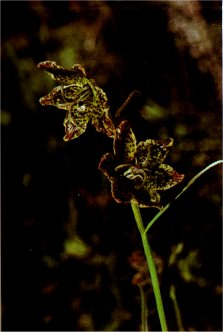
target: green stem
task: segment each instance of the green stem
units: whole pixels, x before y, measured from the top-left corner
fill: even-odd
[[[145,292],[142,286],[140,285],[139,285],[141,301],[141,317],[142,327],[142,331],[148,331],[148,311],[146,299]]]
[[[223,160],[219,160],[209,165],[204,169],[198,173],[198,174],[194,176],[184,188],[174,199],[172,203],[168,203],[165,207],[156,214],[154,218],[150,221],[145,230],[145,233],[149,232],[148,231],[152,226],[160,217],[170,206],[173,202],[177,200],[198,178],[211,168],[221,163],[223,163]]]
[[[161,294],[159,284],[158,278],[155,265],[147,236],[146,234],[141,215],[138,205],[131,203],[132,208],[133,212],[142,240],[142,242],[147,262],[151,278],[152,285],[155,298],[156,302],[157,309],[162,331],[168,331],[167,326],[164,310]]]
[[[170,287],[170,297],[173,302],[174,309],[176,317],[178,327],[179,331],[184,331],[184,327],[183,326],[181,314],[177,300],[176,295],[175,286],[172,284]]]

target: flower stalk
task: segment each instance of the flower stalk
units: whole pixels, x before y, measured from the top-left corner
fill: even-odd
[[[159,284],[156,268],[153,258],[147,235],[145,232],[145,228],[144,227],[143,222],[140,211],[138,205],[132,203],[131,205],[135,219],[136,223],[140,233],[145,254],[151,278],[152,285],[156,303],[157,309],[158,314],[162,331],[168,331],[165,314]],[[145,323],[142,323],[142,326],[145,326]]]
[[[148,331],[148,311],[146,297],[145,292],[142,285],[138,285],[140,291],[141,303],[141,319],[142,327],[142,331]]]
[[[176,292],[174,284],[173,283],[170,287],[170,297],[173,303],[175,313],[178,329],[178,330],[182,332],[183,330],[184,332],[184,328],[182,320],[181,314],[178,303],[176,296]]]

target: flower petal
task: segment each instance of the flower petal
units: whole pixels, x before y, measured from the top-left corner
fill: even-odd
[[[106,134],[110,137],[114,137],[115,133],[115,128],[113,122],[110,117],[108,113],[108,111],[107,111],[105,112],[104,112],[102,121],[103,123],[103,127],[105,128]]]
[[[73,68],[69,69],[66,69],[61,66],[57,65],[56,62],[52,61],[42,61],[44,62],[40,62],[37,66],[37,68],[42,69],[48,72],[55,81],[62,84],[71,84],[76,83],[80,80],[87,76],[84,69],[81,65],[77,64],[71,67]]]
[[[111,189],[112,195],[114,199],[117,203],[124,203],[122,204],[130,203],[131,200],[133,196],[132,195],[131,186],[129,189],[129,181],[126,181],[119,177],[117,177],[112,180],[111,181]]]
[[[110,153],[107,153],[103,155],[100,161],[98,168],[103,171],[103,172],[111,182],[115,174],[114,156]]]
[[[65,132],[64,141],[68,141],[78,137],[86,131],[87,125],[90,119],[89,111],[84,104],[78,108],[74,107],[76,108],[73,110],[69,110],[66,115],[64,122]]]
[[[104,91],[95,84],[94,80],[90,79],[92,80],[88,80],[89,86],[90,87],[94,97],[94,106],[96,106],[101,110],[105,111],[109,110],[108,101],[107,97]]]
[[[46,106],[48,105],[55,106],[60,109],[63,109],[68,110],[70,107],[72,102],[69,102],[65,100],[62,86],[58,86],[58,87],[53,88],[49,94],[43,97],[41,97],[39,101],[40,101],[41,105]]]
[[[103,115],[97,116],[93,111],[92,120],[92,124],[98,132],[102,132],[108,136],[109,137],[114,137],[115,133],[115,128],[112,121],[109,116],[107,111],[101,114]]]
[[[143,167],[151,167],[154,165],[162,163],[165,160],[166,156],[173,144],[173,140],[174,139],[170,138],[164,141],[162,140],[157,140],[149,139],[145,141],[140,142],[137,146],[137,150],[136,155],[137,163]]]
[[[139,205],[139,207],[152,207],[160,209],[162,208],[162,205],[160,201],[160,196],[155,190],[151,190],[151,188],[147,191],[145,187],[145,185],[142,189],[135,193],[134,198],[131,202],[132,202]]]
[[[166,190],[174,186],[182,181],[185,175],[177,173],[171,166],[165,164],[161,164],[158,168],[149,172],[145,186],[149,189],[149,188],[153,188],[156,190]]]
[[[114,142],[114,154],[115,154],[118,161],[121,161],[121,163],[130,163],[134,161],[137,146],[136,143],[136,139],[134,134],[127,121],[122,121],[116,130]]]
[[[132,203],[136,204],[140,207],[153,207],[160,208],[162,207],[160,203],[160,196],[155,190],[151,190],[151,188],[148,189],[150,190],[145,190],[145,189],[144,185],[141,189],[136,188],[134,182],[129,179],[127,179],[123,177],[116,177],[118,176],[110,178],[112,195],[116,202],[119,203],[127,204],[128,203]]]

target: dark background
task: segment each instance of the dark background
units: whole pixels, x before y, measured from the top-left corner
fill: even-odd
[[[52,107],[42,107],[38,101],[40,97],[46,95],[55,84],[47,75],[35,67],[40,61],[52,60],[68,68],[75,63],[82,64],[108,96],[112,116],[134,89],[141,91],[141,97],[134,97],[122,115],[122,119],[128,119],[138,140],[174,138],[175,144],[166,161],[185,176],[184,183],[163,193],[163,204],[173,199],[195,174],[221,157],[221,1],[137,1],[14,1],[1,1],[2,47],[2,101],[1,124],[2,151],[1,160],[2,174],[1,178],[2,262],[2,330],[20,331],[49,330],[140,330],[140,304],[138,288],[130,283],[135,272],[127,260],[134,250],[142,249],[130,206],[117,204],[111,197],[109,182],[97,168],[102,154],[112,150],[112,141],[89,126],[85,134],[68,143],[64,143],[63,111]],[[161,218],[151,229],[149,235],[152,248],[162,264],[160,279],[169,328],[177,331],[177,323],[169,293],[170,285],[174,284],[185,330],[195,331],[222,330],[221,302],[222,294],[221,166],[217,166],[200,178]],[[149,330],[160,330],[153,295],[148,286]],[[156,209],[142,209],[145,225],[156,213]],[[182,249],[174,263],[169,260],[178,244]]]

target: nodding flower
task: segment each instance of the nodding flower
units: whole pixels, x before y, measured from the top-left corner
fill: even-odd
[[[103,90],[97,86],[94,80],[88,77],[83,67],[78,64],[73,65],[70,69],[67,69],[57,65],[55,61],[45,61],[38,64],[37,68],[42,69],[49,73],[52,78],[60,85],[52,89],[52,91],[47,95],[40,98],[40,102],[43,106],[50,105],[66,111],[66,115],[64,121],[65,133],[64,140],[68,141],[78,137],[85,132],[90,121],[97,131],[105,134],[109,137],[113,137],[115,130],[113,123],[109,115],[109,109],[107,97]]]
[[[111,189],[113,197],[117,203],[134,203],[142,207],[151,207],[162,208],[160,193],[159,192],[170,188],[183,181],[184,175],[178,173],[170,166],[163,163],[169,151],[173,144],[173,139],[159,140],[148,139],[137,144],[135,136],[127,121],[122,121],[116,129],[113,147],[113,153],[107,153],[103,155],[99,164],[99,169],[101,169],[111,182]]]

